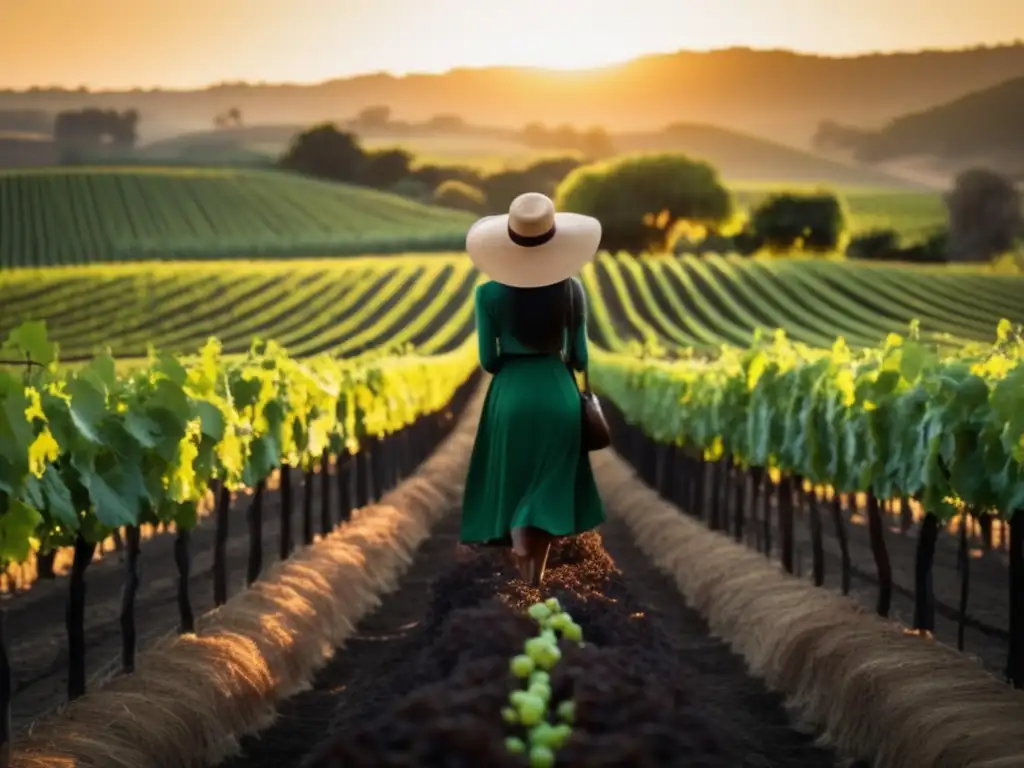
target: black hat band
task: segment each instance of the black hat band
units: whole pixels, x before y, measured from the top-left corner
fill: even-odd
[[[518,246],[530,248],[540,246],[552,240],[556,233],[556,228],[553,223],[551,228],[542,234],[533,236],[526,236],[515,232],[509,224],[508,229],[508,235],[511,241]]]

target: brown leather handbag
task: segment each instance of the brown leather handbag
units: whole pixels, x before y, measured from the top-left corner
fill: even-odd
[[[584,388],[580,391],[581,409],[582,445],[583,451],[590,452],[601,450],[611,445],[611,432],[597,396],[591,391],[588,366],[583,366]],[[568,334],[568,352],[566,356],[567,366],[575,381],[574,371],[573,340],[578,329],[578,319],[582,312],[578,314],[575,310],[576,306],[584,307],[585,298],[581,285],[575,278],[570,278],[569,299],[568,305],[569,319],[567,324]]]

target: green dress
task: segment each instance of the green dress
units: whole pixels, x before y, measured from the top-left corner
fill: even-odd
[[[518,342],[509,331],[508,309],[512,290],[494,281],[478,285],[474,298],[480,361],[484,370],[494,374],[484,404],[468,472],[464,494],[460,538],[463,543],[510,544],[510,529],[529,525],[558,536],[571,535],[594,528],[605,520],[604,508],[593,478],[589,456],[581,447],[581,406],[577,385],[563,361],[554,355],[538,355]],[[577,331],[569,342],[574,345],[574,360],[587,364],[586,307],[578,307]]]

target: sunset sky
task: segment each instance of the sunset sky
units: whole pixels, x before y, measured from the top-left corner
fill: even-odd
[[[228,80],[310,82],[370,71],[442,71],[453,67],[501,64],[577,68],[606,64],[650,52],[742,46],[784,48],[833,54],[926,47],[954,47],[1024,38],[1024,0],[667,0],[184,0],[0,0],[0,88],[56,84],[71,87],[195,87]]]

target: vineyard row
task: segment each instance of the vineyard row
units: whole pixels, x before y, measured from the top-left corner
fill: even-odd
[[[472,292],[480,277],[463,255],[422,256],[240,265],[230,262],[181,265],[136,265],[9,272],[0,286],[0,335],[27,319],[45,320],[65,360],[82,360],[109,346],[117,358],[144,358],[149,346],[177,353],[188,353],[215,335],[229,354],[245,353],[254,337],[276,340],[298,358],[327,352],[348,357],[370,349],[403,349],[410,345],[426,355],[454,350],[472,334]],[[1024,324],[1024,279],[941,270],[867,266],[854,263],[788,260],[766,261],[716,257],[648,258],[602,256],[582,273],[590,301],[589,331],[595,344],[616,352],[640,351],[671,357],[716,351],[721,344],[749,346],[756,333],[782,328],[794,340],[827,349],[840,334],[851,347],[875,347],[891,332],[903,332],[916,319],[922,339],[955,348],[974,341],[990,342],[1001,317]]]
[[[823,523],[817,504],[831,498],[842,555],[844,592],[849,590],[850,552],[840,498],[865,497],[870,546],[877,570],[879,615],[889,615],[895,574],[885,542],[882,509],[885,502],[912,503],[923,511],[914,559],[915,628],[929,633],[935,627],[935,598],[931,573],[940,532],[960,517],[961,555],[966,558],[966,519],[1008,521],[1010,605],[1008,679],[1024,688],[1024,519],[1018,514],[1024,506],[1024,341],[1006,321],[999,326],[996,344],[945,355],[918,339],[891,336],[882,347],[854,352],[838,341],[830,351],[795,344],[779,334],[743,350],[725,350],[716,361],[674,361],[638,358],[596,350],[592,359],[594,385],[620,415],[618,432],[635,433],[636,440],[619,435],[619,446],[654,486],[685,508],[703,516],[713,528],[726,530],[743,542],[754,527],[758,547],[770,554],[773,535],[777,538],[782,565],[794,572],[795,518],[809,519],[814,581],[823,581]],[[964,581],[958,621],[966,624],[966,585]]]

